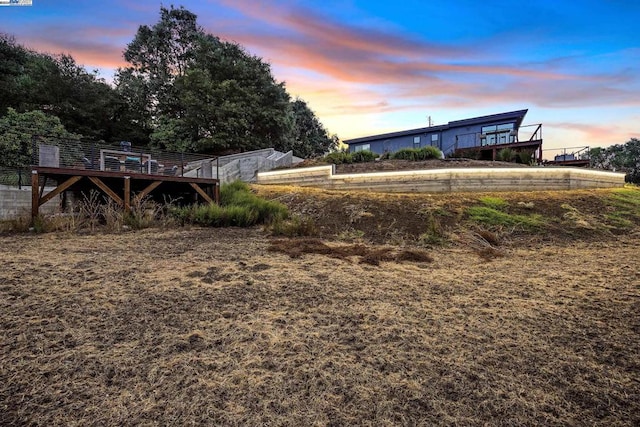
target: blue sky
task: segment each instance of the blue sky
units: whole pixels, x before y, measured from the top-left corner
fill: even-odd
[[[430,115],[434,124],[481,115],[528,108],[526,123],[543,123],[546,151],[562,147],[601,146],[622,143],[640,134],[640,40],[636,26],[640,16],[640,3],[634,0],[524,1],[475,1],[469,0],[429,1],[407,0],[401,2],[346,0],[305,1],[283,0],[205,0],[179,3],[198,15],[200,25],[208,32],[243,45],[249,51],[270,63],[276,80],[285,81],[289,92],[306,100],[331,133],[337,133],[342,139],[425,126]],[[116,67],[126,65],[121,54],[141,23],[151,25],[158,21],[160,1],[74,1],[34,0],[31,7],[0,7],[0,31],[14,35],[18,42],[39,51],[72,54],[78,62],[110,79]]]

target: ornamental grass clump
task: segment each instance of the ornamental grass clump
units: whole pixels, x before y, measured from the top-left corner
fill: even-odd
[[[438,159],[442,157],[442,152],[436,147],[430,146],[426,146],[418,149],[413,148],[409,148],[401,149],[391,154],[391,158],[394,159],[414,161],[426,160],[431,159]]]
[[[223,185],[220,192],[221,200],[220,205],[211,204],[207,205],[199,205],[177,208],[173,212],[176,218],[183,224],[192,224],[216,227],[226,227],[230,226],[245,227],[261,224],[267,224],[284,219],[289,215],[286,207],[280,203],[263,199],[254,194],[246,182],[236,181],[232,183]]]

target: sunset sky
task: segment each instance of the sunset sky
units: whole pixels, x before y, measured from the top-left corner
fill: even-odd
[[[285,82],[290,94],[305,99],[329,131],[344,139],[427,126],[428,115],[435,124],[482,115],[529,108],[524,124],[543,123],[544,148],[617,145],[640,135],[640,0],[519,1],[489,0],[405,0],[401,2],[366,0],[271,0],[205,0],[177,2],[198,15],[200,25],[208,32],[239,44],[271,64],[275,79]],[[141,24],[153,25],[159,18],[160,1],[74,1],[34,0],[31,7],[0,7],[0,31],[13,35],[19,43],[38,51],[69,54],[89,69],[97,69],[109,81],[117,67],[126,65],[121,54]]]

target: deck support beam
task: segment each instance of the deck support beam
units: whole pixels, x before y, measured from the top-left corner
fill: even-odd
[[[125,176],[124,179],[124,211],[125,215],[129,213],[131,208],[130,206],[131,196],[130,186],[131,182],[130,176]]]
[[[31,215],[33,220],[39,215],[41,206],[66,191],[73,189],[85,192],[95,186],[121,207],[126,214],[130,212],[133,203],[138,203],[162,184],[166,185],[169,194],[176,191],[183,195],[186,189],[197,198],[202,197],[207,203],[219,203],[220,197],[219,181],[215,179],[192,177],[184,177],[166,176],[132,173],[124,173],[109,171],[100,171],[85,169],[44,167],[33,166],[31,179],[32,189],[32,200]],[[49,179],[61,184],[45,195],[45,186]],[[86,176],[87,180],[83,180]]]
[[[215,204],[216,202],[196,183],[190,183],[191,187],[210,204]]]
[[[88,176],[89,180],[91,181],[98,187],[103,191],[116,202],[119,206],[124,206],[124,202],[122,198],[121,198],[103,182],[98,177],[92,176]]]
[[[143,190],[137,194],[134,198],[135,203],[138,203],[152,191],[159,186],[162,182],[163,181],[155,181],[150,184]]]

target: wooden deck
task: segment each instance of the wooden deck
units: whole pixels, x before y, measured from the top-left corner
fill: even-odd
[[[530,150],[534,152],[535,158],[538,162],[542,162],[542,139],[537,139],[526,141],[509,143],[478,146],[458,149],[458,152],[472,152],[479,153],[479,159],[484,160],[497,160],[497,155],[500,150],[504,148],[508,148],[517,151],[526,150]]]
[[[66,191],[74,191],[87,192],[93,189],[98,189],[123,208],[124,212],[129,212],[133,203],[137,202],[148,196],[153,197],[166,196],[171,199],[186,198],[191,202],[219,203],[219,180],[215,179],[177,176],[83,169],[44,167],[32,167],[32,218],[38,216],[40,206]],[[44,195],[45,186],[53,182],[57,186],[51,191]]]

